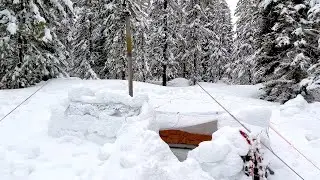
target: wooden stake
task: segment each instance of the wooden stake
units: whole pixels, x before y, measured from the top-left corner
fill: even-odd
[[[133,47],[132,43],[132,39],[130,25],[130,13],[128,12],[126,12],[126,38],[127,50],[128,68],[128,78],[129,94],[132,98],[133,96],[133,70],[132,65],[133,67],[132,56],[132,51]]]

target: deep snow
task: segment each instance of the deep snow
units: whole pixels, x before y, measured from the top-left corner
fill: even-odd
[[[232,154],[217,156],[212,156],[211,151],[218,151],[220,148],[209,149],[220,140],[205,143],[191,153],[185,162],[179,162],[171,152],[168,146],[162,141],[154,130],[162,127],[182,126],[199,121],[207,121],[211,119],[218,119],[220,127],[229,126],[240,127],[197,86],[185,87],[163,87],[155,85],[134,82],[134,88],[135,95],[139,95],[144,101],[135,103],[124,96],[116,100],[142,109],[142,115],[133,112],[129,112],[127,106],[120,106],[120,115],[111,108],[110,114],[101,114],[99,110],[100,106],[87,107],[83,107],[83,103],[92,103],[98,100],[103,104],[110,103],[110,98],[127,93],[127,82],[114,80],[105,81],[59,80],[53,80],[0,124],[0,179],[8,180],[23,179],[41,180],[46,179],[151,179],[210,179],[214,177],[218,180],[226,177],[220,174],[228,169],[227,157],[235,159],[235,151],[227,151]],[[319,130],[320,124],[319,113],[320,103],[307,104],[301,96],[283,105],[267,102],[257,99],[260,92],[258,86],[230,86],[223,84],[213,84],[201,83],[205,88],[248,126],[258,131],[265,130],[271,116],[271,126],[278,131],[296,147],[319,166],[320,162],[320,134]],[[121,125],[117,132],[110,135],[100,134],[105,129],[95,125],[92,131],[84,131],[103,135],[99,139],[63,133],[56,137],[53,130],[64,128],[71,131],[73,126],[52,126],[55,118],[69,105],[75,107],[71,114],[80,117],[84,111],[87,115],[93,112],[96,117],[95,122],[99,122],[99,117],[114,115],[120,117],[129,116]],[[273,131],[269,130],[271,148],[302,175],[306,179],[320,179],[320,172],[309,163]],[[36,90],[38,87],[18,90],[0,90],[0,119]],[[291,179],[300,179],[267,152],[272,167],[276,173],[270,180]],[[218,157],[224,157],[220,165],[214,167],[205,165],[203,161]],[[112,140],[106,141],[105,137],[111,135]],[[217,144],[224,149],[225,139],[222,144]],[[226,145],[234,149],[231,142]],[[214,152],[218,154],[225,151]],[[68,118],[63,117],[67,122]],[[74,88],[78,89],[72,92]]]

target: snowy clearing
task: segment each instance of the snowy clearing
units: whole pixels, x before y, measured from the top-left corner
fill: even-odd
[[[101,81],[87,81],[67,79],[53,80],[3,121],[0,125],[0,179],[9,180],[28,179],[32,180],[55,179],[67,180],[74,179],[84,180],[121,179],[201,179],[232,180],[247,179],[240,173],[239,156],[242,152],[236,147],[243,147],[230,128],[225,126],[240,127],[234,121],[197,86],[181,87],[165,87],[149,84],[134,82],[135,99],[127,98],[127,82],[115,80]],[[223,84],[215,84],[201,83],[204,87],[226,107],[251,128],[259,130],[265,129],[269,121],[267,117],[271,117],[271,127],[278,131],[297,148],[316,164],[320,167],[320,134],[318,130],[320,126],[320,103],[309,104],[300,96],[283,105],[268,102],[257,99],[260,93],[259,86],[231,86]],[[180,163],[165,143],[161,140],[156,131],[160,128],[173,127],[181,127],[194,123],[207,121],[213,119],[218,119],[221,130],[213,135],[213,141],[202,143],[200,147],[191,152],[187,160]],[[272,149],[284,159],[293,168],[306,179],[320,179],[320,172],[315,168],[274,132],[270,130],[270,142]],[[40,86],[19,90],[0,90],[0,119],[4,116],[36,90]],[[271,180],[294,179],[300,179],[271,155],[267,153],[268,160],[276,174],[270,177]],[[99,106],[97,104],[108,104],[119,101],[123,103],[111,107]],[[117,117],[118,121],[102,121],[111,117]],[[71,107],[70,114],[65,114],[67,107]],[[108,113],[100,113],[103,108]],[[130,107],[137,107],[132,112]],[[90,103],[90,106],[82,105]],[[111,128],[107,132],[105,128]]]

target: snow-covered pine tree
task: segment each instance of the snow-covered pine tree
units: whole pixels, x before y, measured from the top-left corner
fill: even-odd
[[[308,71],[309,71],[310,75],[316,77],[320,79],[320,30],[320,0],[311,0],[309,6],[310,4],[310,8],[308,12],[308,19],[310,23],[309,27],[304,29],[305,32],[309,34],[310,39],[308,39],[308,42],[310,42],[309,48],[314,52],[313,54],[312,61],[312,65]]]
[[[186,13],[185,9],[187,4],[186,2],[189,0],[181,0],[176,2],[176,7],[180,7],[178,12],[177,10],[176,13],[176,33],[176,48],[177,50],[175,55],[176,59],[177,77],[190,78],[190,75],[191,69],[187,69],[187,61],[185,58],[186,53],[187,49],[187,43],[185,37],[184,38],[186,23]]]
[[[227,51],[229,54],[230,55],[232,51],[233,37],[233,27],[231,19],[231,11],[226,0],[219,0],[220,13],[220,17],[218,18],[218,22],[220,22],[221,28],[218,30],[220,30],[219,35],[221,32],[221,39],[222,47],[227,50]],[[227,61],[226,63],[228,63]]]
[[[259,12],[258,1],[256,0],[241,0],[237,2],[237,7],[234,15],[237,17],[236,26],[236,37],[235,37],[231,63],[228,66],[227,72],[233,83],[240,84],[251,84],[252,74],[252,69],[250,61],[258,47],[259,43],[257,42],[259,38],[258,38],[260,31],[259,27],[260,27],[261,20]]]
[[[309,24],[307,17],[308,7],[307,2],[302,0],[292,1],[287,0],[273,1],[264,0],[262,4],[263,11],[263,15],[265,19],[262,29],[263,36],[261,47],[258,51],[254,61],[254,77],[253,81],[256,83],[262,82],[266,82],[264,90],[267,92],[263,98],[267,100],[274,101],[285,102],[300,93],[299,86],[300,81],[308,76],[307,71],[311,64],[313,57],[311,49],[309,47],[310,43],[308,40],[310,35],[305,31]]]
[[[208,5],[199,0],[190,0],[185,2],[184,12],[185,14],[185,21],[182,25],[183,42],[182,45],[183,54],[181,57],[184,76],[191,79],[195,82],[196,81],[211,81],[214,79],[213,74],[213,68],[212,68],[214,64],[212,56],[214,53],[215,47],[219,44],[218,42],[219,40],[214,32],[210,30],[210,27],[212,19],[208,16],[207,11]]]
[[[203,54],[202,42],[204,41],[204,37],[202,33],[201,33],[204,28],[203,21],[204,15],[202,10],[200,4],[199,0],[191,0],[187,2],[185,10],[186,16],[186,23],[184,27],[183,28],[185,29],[184,33],[184,37],[186,41],[186,47],[184,55],[182,61],[186,62],[187,69],[191,70],[189,77],[192,79],[194,83],[197,81],[202,80],[201,65]]]
[[[14,64],[11,63],[16,61],[15,57],[19,56],[18,55],[16,50],[17,48],[17,43],[14,43],[17,41],[17,37],[13,36],[12,35],[16,34],[17,24],[17,19],[13,10],[13,6],[10,1],[1,1],[0,4],[0,58],[0,89],[6,88],[6,84],[3,84],[2,78],[7,74],[8,70],[13,69]]]
[[[1,18],[5,20],[0,23],[3,30],[5,25],[8,32],[1,32],[0,40],[6,40],[5,44],[6,48],[10,48],[15,47],[15,53],[1,51],[1,57],[7,56],[5,59],[5,64],[6,70],[2,74],[0,78],[1,88],[20,88],[29,86],[41,81],[56,77],[62,74],[66,75],[65,70],[67,63],[65,60],[64,51],[65,48],[56,34],[55,27],[58,23],[67,13],[64,7],[71,3],[69,0],[59,1],[49,1],[39,0],[35,1],[31,0],[16,0],[14,1],[1,1],[1,3],[6,5],[1,7],[1,12],[6,12],[6,16],[2,13]]]
[[[148,57],[147,46],[148,46],[147,42],[149,37],[148,36],[149,26],[147,17],[146,15],[144,16],[140,16],[140,20],[135,23],[133,29],[134,29],[133,42],[134,40],[133,59],[134,79],[134,80],[146,82],[146,80],[150,78],[151,77],[150,72]]]
[[[70,68],[73,62],[71,61],[73,60],[72,57],[72,34],[74,26],[74,22],[75,14],[73,6],[74,6],[72,2],[70,1],[64,1],[66,2],[64,7],[65,14],[60,18],[61,20],[56,22],[59,23],[54,25],[54,26],[56,30],[55,33],[56,34],[58,39],[60,40],[62,44],[60,45],[63,47],[63,51],[65,51],[62,56],[63,57],[64,56],[65,61],[68,62],[69,67],[68,65],[67,71],[68,73],[70,72]]]
[[[305,94],[308,100],[314,101],[320,101],[320,0],[311,0],[309,4],[310,8],[308,12],[308,21],[310,22],[309,27],[304,29],[304,32],[308,34],[309,39],[307,39],[309,51],[309,53],[311,56],[311,60],[312,64],[310,68],[308,70],[309,76],[306,82],[308,82],[307,84],[303,83],[301,83],[303,90],[307,93]]]
[[[151,5],[151,0],[137,0],[138,4],[139,4],[140,8],[142,11],[147,13],[150,9]]]
[[[99,74],[100,78],[115,79],[126,79],[127,63],[126,57],[125,30],[125,18],[124,13],[127,9],[131,15],[131,24],[132,28],[139,18],[141,14],[141,10],[138,3],[133,0],[126,0],[122,1],[116,0],[104,0],[103,7],[104,7],[101,12],[101,19],[103,19],[102,25],[102,29],[103,37],[97,42],[100,47],[101,51],[101,55],[99,59],[99,62],[95,63],[95,71]],[[104,62],[103,68],[101,68],[102,62]]]
[[[98,6],[99,1],[87,0],[78,0],[76,4],[77,16],[72,35],[72,45],[73,51],[72,49],[73,66],[71,71],[71,75],[86,79],[97,79],[98,77],[92,68],[92,64],[93,65],[97,57],[95,53],[95,43],[93,38],[94,36],[94,30],[98,29],[99,19],[97,18],[99,11]]]
[[[178,37],[177,32],[179,32],[180,25],[176,23],[179,19],[177,15],[177,11],[179,11],[179,7],[175,6],[177,4],[173,1],[165,0],[154,0],[152,4],[151,9],[149,16],[151,23],[150,22],[149,41],[149,46],[148,50],[149,54],[150,67],[153,71],[151,72],[153,77],[159,79],[162,77],[162,83],[165,87],[169,76],[173,77],[178,74],[176,66],[177,64],[175,57],[178,53],[177,45],[178,41]]]
[[[210,36],[210,41],[205,43],[206,45],[205,50],[208,55],[204,60],[211,63],[206,65],[207,69],[205,74],[211,78],[206,77],[205,79],[209,81],[216,81],[222,78],[222,77],[225,72],[225,67],[230,60],[232,41],[232,27],[230,10],[225,0],[215,0],[213,1],[204,1],[207,2],[203,4],[205,11],[206,16],[205,21],[206,22],[205,27],[215,34]]]

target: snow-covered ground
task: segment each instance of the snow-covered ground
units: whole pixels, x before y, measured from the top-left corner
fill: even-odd
[[[205,143],[190,153],[188,159],[180,163],[156,132],[157,128],[179,127],[218,118],[220,127],[228,126],[239,127],[237,123],[231,118],[204,92],[198,86],[182,87],[165,87],[142,83],[134,83],[134,94],[140,98],[130,99],[127,95],[127,82],[115,80],[101,81],[85,81],[73,79],[50,80],[46,86],[0,123],[0,179],[7,180],[33,180],[54,179],[68,180],[75,179],[79,180],[126,179],[195,179],[238,180],[239,160],[235,155],[243,152],[231,150],[243,146],[228,129],[216,133],[212,142]],[[202,83],[203,87],[219,100],[222,104],[251,128],[260,130],[270,123],[271,127],[275,129],[317,165],[320,166],[320,114],[320,103],[307,104],[302,97],[298,97],[284,105],[258,100],[260,86],[231,86],[223,84],[214,84]],[[271,148],[300,174],[306,179],[320,179],[320,172],[315,168],[274,132],[269,130]],[[42,85],[28,89],[0,91],[0,119],[4,116]],[[271,180],[290,179],[300,179],[269,153],[266,154],[276,175],[270,177]],[[103,122],[111,116],[116,117],[117,121]],[[115,104],[116,109],[103,104]],[[234,147],[233,141],[237,141],[238,145]],[[101,107],[106,113],[101,114]],[[221,139],[221,133],[226,136]]]

